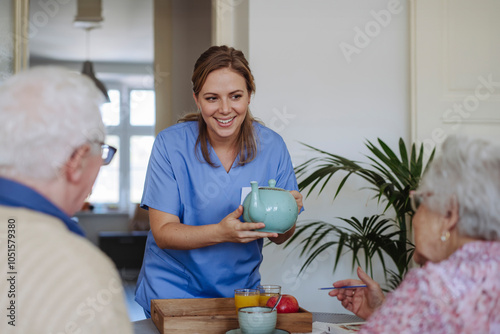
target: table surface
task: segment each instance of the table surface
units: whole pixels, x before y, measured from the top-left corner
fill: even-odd
[[[319,334],[324,332],[323,327],[325,326],[321,326],[322,323],[343,323],[360,322],[364,320],[354,315],[350,314],[326,313],[312,312],[313,318],[313,334]],[[151,319],[146,319],[134,322],[133,321],[134,334],[159,334],[159,332]]]

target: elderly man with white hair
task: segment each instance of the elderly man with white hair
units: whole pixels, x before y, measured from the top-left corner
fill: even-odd
[[[79,209],[90,192],[101,166],[110,162],[116,150],[104,144],[105,132],[99,109],[104,97],[91,80],[79,74],[55,67],[39,67],[13,76],[0,85],[0,198],[0,267],[7,278],[0,280],[0,304],[3,310],[0,333],[132,333],[124,301],[121,280],[112,262],[83,236],[83,232],[75,221],[70,218]]]

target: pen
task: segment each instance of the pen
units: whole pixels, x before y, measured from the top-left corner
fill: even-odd
[[[318,290],[323,290],[338,289],[355,288],[359,288],[368,287],[365,285],[353,285],[355,286],[350,286],[334,287],[330,287],[318,288]]]

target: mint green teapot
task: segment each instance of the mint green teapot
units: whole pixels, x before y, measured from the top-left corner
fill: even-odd
[[[295,199],[289,191],[275,187],[276,181],[272,179],[268,181],[270,187],[259,187],[257,181],[251,181],[251,191],[246,197],[243,203],[244,210],[243,213],[243,220],[246,222],[263,222],[266,226],[258,231],[278,233],[284,233],[294,226],[298,216],[298,207]]]

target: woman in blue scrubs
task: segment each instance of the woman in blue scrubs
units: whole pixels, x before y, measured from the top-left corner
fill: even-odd
[[[150,299],[232,297],[236,288],[255,288],[260,282],[259,267],[262,261],[263,237],[277,244],[281,244],[294,234],[295,226],[284,234],[253,231],[266,226],[262,223],[244,223],[240,220],[243,210],[241,205],[242,189],[250,186],[250,181],[257,180],[260,186],[267,186],[268,179],[276,179],[276,186],[291,191],[301,212],[302,202],[290,157],[286,145],[281,137],[255,120],[248,108],[255,89],[253,76],[242,52],[226,46],[214,46],[205,51],[196,62],[192,78],[194,99],[199,111],[185,116],[179,123],[160,132],[155,141],[149,163],[141,206],[149,210],[151,229],[148,236],[144,258],[136,289],[136,300],[150,317]]]

